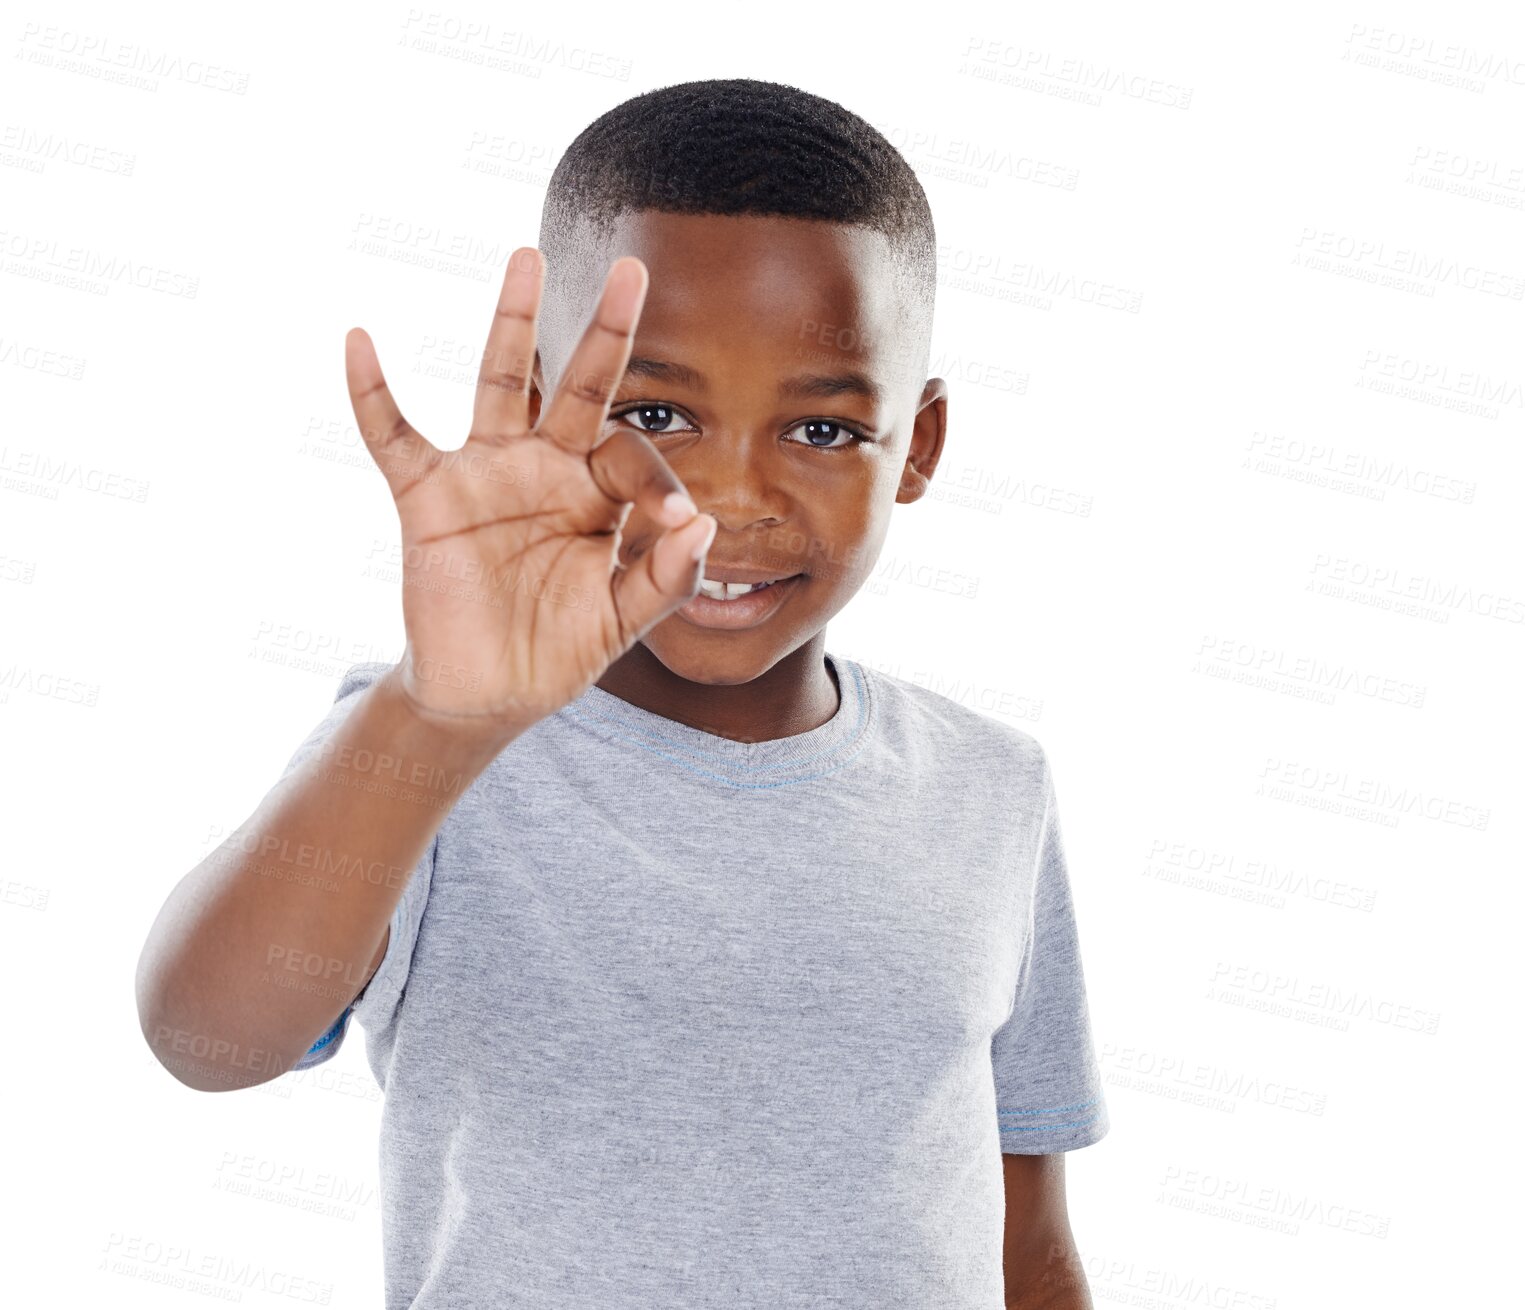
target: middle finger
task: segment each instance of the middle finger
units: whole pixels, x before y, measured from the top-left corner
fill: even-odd
[[[635,256],[624,256],[613,263],[590,321],[578,343],[537,428],[568,452],[585,454],[597,444],[609,406],[628,361],[648,282],[646,266]]]

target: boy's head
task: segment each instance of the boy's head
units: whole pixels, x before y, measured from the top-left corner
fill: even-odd
[[[748,683],[820,632],[872,572],[895,505],[920,498],[940,456],[946,418],[946,386],[926,377],[935,290],[935,237],[926,195],[906,161],[877,130],[834,102],[779,83],[731,78],[669,86],[627,100],[590,124],[565,151],[548,186],[539,241],[546,263],[531,414],[553,392],[616,257],[635,254],[651,276],[628,367],[611,404],[608,424],[643,431],[718,527],[707,557],[706,576],[790,579],[753,627],[705,627],[678,611],[648,631],[642,642],[672,672],[699,683]],[[633,508],[622,532],[621,561],[647,548],[659,528]]]

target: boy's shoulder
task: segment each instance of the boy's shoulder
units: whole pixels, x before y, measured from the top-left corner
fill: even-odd
[[[1031,732],[924,684],[861,661],[855,661],[873,688],[881,712],[908,741],[947,747],[963,759],[1009,769],[1014,767],[1038,784],[1048,764],[1043,744]]]

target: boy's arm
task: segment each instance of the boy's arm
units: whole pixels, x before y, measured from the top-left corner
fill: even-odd
[[[202,1091],[228,1090],[267,1082],[289,1069],[332,1024],[366,984],[383,956],[391,919],[409,878],[455,801],[522,728],[497,720],[490,730],[441,725],[408,699],[393,668],[365,691],[322,749],[277,784],[238,830],[175,885],[152,926],[138,963],[136,989],[140,1026],[157,1059],[183,1084]],[[426,779],[413,802],[398,800],[395,788],[375,787],[377,761],[387,759],[387,776]]]
[[[321,751],[279,782],[235,835],[182,879],[162,907],[140,956],[135,983],[140,1025],[157,1058],[181,1081],[202,1091],[267,1083],[294,1065],[354,999],[410,878],[453,804],[509,741],[584,692],[649,629],[696,594],[717,519],[697,513],[680,481],[647,437],[629,426],[605,433],[609,407],[628,362],[647,284],[646,267],[630,255],[614,261],[587,326],[542,414],[536,335],[544,271],[541,252],[524,246],[509,261],[485,347],[467,443],[447,453],[407,422],[387,385],[368,334],[355,328],[346,337],[346,380],[359,429],[390,490],[402,530],[404,658],[362,694]],[[382,769],[406,784],[403,789],[375,787]],[[621,559],[622,532],[633,545]]]
[[[1109,1129],[1109,1114],[1092,1036],[1073,894],[1051,768],[1045,752],[1038,759],[1043,810],[1033,868],[1030,913],[1012,1012],[993,1036],[991,1047],[1006,1204],[1003,1256],[1007,1305],[1022,1310],[1090,1310],[1092,1303],[1068,1221],[1064,1183],[1065,1153],[1098,1142]]]
[[[1002,1154],[1006,1213],[1003,1248],[1005,1303],[1011,1310],[1093,1310],[1093,1304],[1069,1224],[1065,1191],[1064,1153],[1040,1155]]]

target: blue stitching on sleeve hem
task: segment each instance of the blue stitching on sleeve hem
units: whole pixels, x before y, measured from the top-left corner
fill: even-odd
[[[331,1028],[308,1050],[307,1054],[313,1054],[321,1050],[337,1038],[343,1029],[345,1021],[351,1012],[352,1007],[348,1007],[339,1017]]]
[[[1100,1098],[1093,1098],[1088,1101],[1057,1106],[1044,1109],[1009,1109],[1003,1110],[998,1108],[998,1114],[1043,1114],[1086,1107],[1092,1105],[1097,1104]]]

